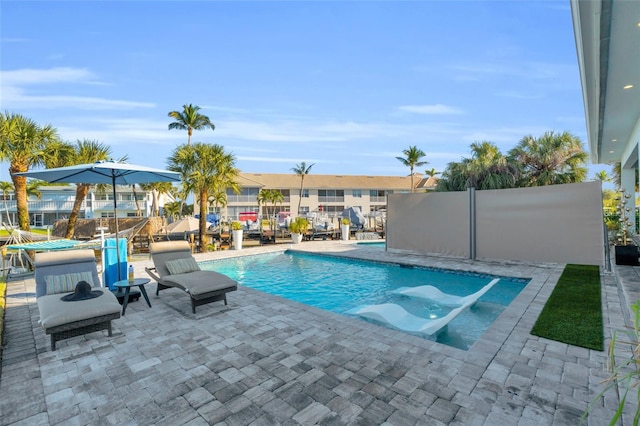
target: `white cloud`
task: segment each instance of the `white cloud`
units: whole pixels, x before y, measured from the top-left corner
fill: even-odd
[[[399,110],[405,112],[420,114],[430,115],[451,114],[461,114],[462,110],[457,109],[457,108],[441,104],[436,104],[432,105],[412,105],[400,106],[396,108]]]
[[[152,120],[136,119],[83,119],[81,128],[74,125],[64,125],[56,126],[60,134],[63,139],[73,141],[79,139],[95,139],[113,145],[129,145],[134,146],[140,143],[150,143],[166,145],[176,145],[180,143],[186,143],[187,137],[186,133],[168,131],[167,123]]]
[[[22,69],[10,71],[0,71],[0,79],[3,85],[14,86],[38,84],[47,84],[67,82],[74,82],[78,83],[91,81],[95,79],[94,74],[88,70],[83,68],[57,67],[59,68],[41,69]]]
[[[7,109],[10,105],[11,109],[20,108],[47,109],[57,108],[72,108],[84,110],[116,110],[140,108],[155,108],[154,103],[112,99],[92,96],[44,95],[34,95],[27,92],[26,87],[37,85],[53,85],[65,83],[70,84],[102,84],[92,72],[83,68],[60,67],[47,69],[24,69],[8,71],[0,71],[0,88],[2,95],[0,108]]]
[[[55,95],[49,96],[36,96],[26,95],[23,91],[10,88],[7,88],[3,90],[2,106],[11,105],[13,109],[18,107],[27,108],[40,108],[44,109],[61,108],[74,108],[88,110],[121,109],[148,108],[154,108],[155,104],[151,103],[120,100],[116,100],[94,97],[70,96],[59,96]]]
[[[270,122],[259,121],[255,122],[244,121],[225,121],[224,124],[216,127],[217,135],[221,138],[239,139],[268,142],[294,142],[298,143],[309,142],[340,142],[378,137],[382,138],[389,137],[395,129],[380,124],[358,123],[349,121],[343,122],[328,122],[324,123],[312,122],[307,120]]]
[[[454,65],[451,67],[455,73],[455,80],[470,81],[485,79],[489,77],[497,78],[501,78],[505,76],[521,78],[526,81],[544,81],[545,86],[551,84],[555,87],[562,87],[573,79],[577,72],[577,68],[573,65],[557,63],[535,62],[506,62],[485,63],[475,63]]]

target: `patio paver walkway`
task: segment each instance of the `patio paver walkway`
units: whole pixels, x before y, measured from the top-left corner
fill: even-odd
[[[403,255],[336,242],[301,243],[300,249],[424,265],[532,278],[531,282],[474,346],[464,351],[354,319],[272,296],[242,286],[228,297],[229,306],[215,303],[199,307],[193,316],[188,298],[177,290],[168,290],[155,297],[155,283],[147,285],[153,304],[130,303],[126,316],[115,321],[112,339],[100,332],[59,342],[57,351],[50,351],[49,340],[39,326],[33,278],[8,283],[4,352],[0,380],[0,425],[72,424],[190,425],[211,424],[242,425],[302,424],[477,425],[525,425],[576,424],[604,377],[605,353],[567,345],[528,334],[561,272],[564,265],[533,265],[511,262],[478,262],[446,258]],[[605,336],[624,325],[621,296],[613,273],[603,273],[603,304],[605,308]],[[588,425],[607,424],[618,402],[610,395],[590,413]],[[198,260],[249,253],[245,251],[198,255]],[[141,278],[148,261],[139,261],[135,269]],[[282,249],[283,246],[253,248],[250,253]]]

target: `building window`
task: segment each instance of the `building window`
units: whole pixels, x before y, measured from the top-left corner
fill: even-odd
[[[281,189],[277,190],[283,195],[283,202],[285,203],[289,203],[290,201],[290,190],[286,189]]]
[[[244,187],[246,188],[242,188],[240,194],[236,194],[233,190],[228,188],[226,192],[227,203],[236,203],[240,202],[245,203],[252,202],[256,202],[259,190],[258,188],[250,188]]]
[[[114,218],[114,212],[101,212],[101,218]]]
[[[302,194],[302,198],[309,198],[309,190],[307,189],[303,189]]]
[[[304,215],[308,213],[310,212],[308,211],[310,211],[308,206],[301,206],[300,209],[300,214]]]
[[[358,189],[354,189],[352,192],[352,196],[355,198],[362,198],[362,190]]]
[[[333,215],[340,214],[344,211],[344,206],[342,205],[337,205],[339,206],[333,205],[326,205],[328,206],[323,206],[323,213],[328,213],[326,214]]]
[[[34,213],[30,214],[30,226],[38,227],[42,227],[43,225],[43,214],[41,213]]]
[[[386,204],[386,196],[394,192],[391,190],[370,190],[370,201],[373,202],[385,202]]]
[[[344,190],[318,190],[318,194],[319,202],[324,203],[340,202],[344,202]]]

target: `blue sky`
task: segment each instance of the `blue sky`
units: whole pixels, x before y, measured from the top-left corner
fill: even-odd
[[[25,115],[43,125],[51,123],[65,140],[94,139],[110,145],[115,158],[127,155],[131,163],[163,168],[174,147],[187,141],[186,131],[168,130],[168,113],[189,103],[200,106],[217,129],[194,132],[193,141],[221,144],[236,157],[238,167],[244,172],[287,173],[299,162],[314,163],[313,174],[407,175],[408,171],[395,157],[414,144],[426,153],[427,169],[444,170],[448,163],[469,156],[469,144],[486,140],[496,143],[505,154],[525,135],[539,136],[547,130],[568,131],[578,136],[587,147],[584,112],[569,1],[337,1],[231,2],[111,1],[4,1],[0,7],[0,109]],[[590,166],[589,178],[599,169],[611,170],[606,166]],[[9,180],[6,163],[0,172],[0,180]]]

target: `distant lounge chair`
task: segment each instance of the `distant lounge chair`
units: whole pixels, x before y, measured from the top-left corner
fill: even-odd
[[[452,310],[446,316],[435,319],[428,319],[416,316],[408,312],[399,305],[391,303],[384,303],[386,304],[370,305],[358,307],[347,312],[347,314],[356,315],[365,318],[370,319],[399,330],[424,337],[430,337],[437,334],[441,331],[457,316],[464,310],[469,307],[472,303],[468,303]]]
[[[472,294],[465,296],[458,296],[445,293],[433,286],[428,285],[415,287],[402,287],[390,292],[393,294],[404,295],[413,298],[431,301],[443,306],[454,307],[462,306],[470,302],[473,304],[499,281],[499,278],[493,280],[478,291]]]
[[[51,350],[55,350],[57,341],[101,330],[108,330],[108,336],[112,336],[111,321],[120,317],[121,307],[116,297],[108,288],[99,287],[100,281],[97,271],[95,255],[93,250],[68,250],[64,251],[42,252],[35,254],[34,261],[37,303],[40,315],[39,322],[46,334],[51,334]],[[79,281],[85,281],[92,286],[91,292],[94,296],[85,300],[67,301],[62,300],[63,296],[74,294]],[[95,298],[98,291],[103,293]]]
[[[223,301],[227,305],[226,293],[237,290],[237,282],[222,274],[212,271],[205,271],[200,269],[192,255],[188,242],[184,241],[168,241],[150,243],[150,253],[154,264],[154,268],[145,268],[146,272],[158,283],[156,295],[159,295],[159,291],[171,288],[178,288],[188,293],[191,299],[192,311],[195,315],[197,306],[217,301]]]
[[[272,228],[271,224],[269,220],[263,219],[260,225],[260,240],[261,244],[268,243],[276,243],[276,236],[275,232]]]

